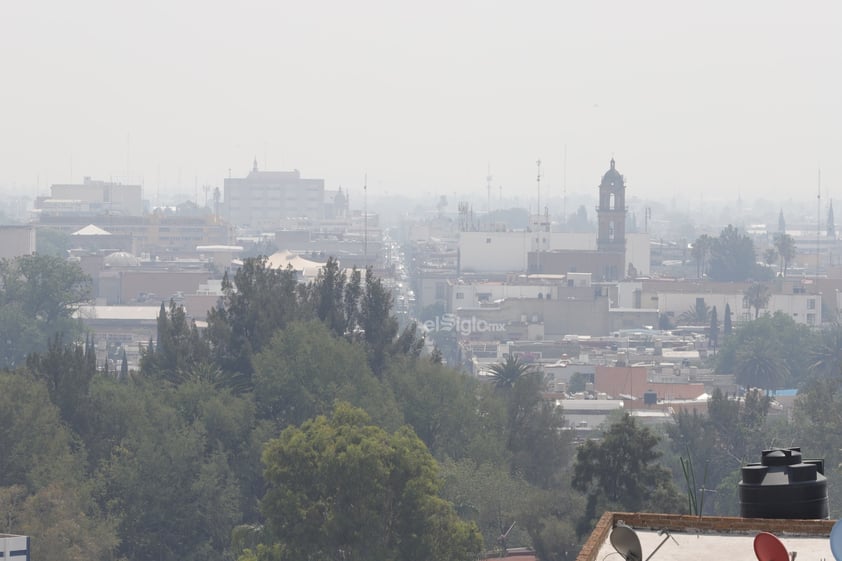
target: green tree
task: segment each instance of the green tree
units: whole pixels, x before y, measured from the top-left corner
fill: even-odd
[[[17,532],[32,536],[31,551],[33,558],[46,559],[60,559],[70,561],[87,561],[91,559],[111,559],[119,543],[115,519],[103,519],[94,509],[87,496],[84,485],[73,486],[53,483],[29,496],[21,506],[17,514],[18,522]]]
[[[732,330],[732,314],[730,304],[726,303],[724,315],[723,326],[723,333],[725,337],[731,336]]]
[[[766,265],[771,267],[775,262],[778,258],[778,254],[776,249],[774,247],[768,248],[763,252],[763,260]]]
[[[744,359],[750,356],[752,352],[760,352],[758,345],[771,349],[775,358],[784,361],[779,373],[787,377],[779,383],[786,387],[794,387],[798,385],[801,376],[808,371],[810,356],[806,351],[812,347],[813,336],[808,327],[797,323],[787,314],[777,312],[769,316],[762,316],[755,320],[741,324],[732,335],[725,340],[716,358],[716,371],[720,373],[737,374],[738,356]]]
[[[326,324],[335,335],[343,336],[348,328],[346,317],[345,291],[347,276],[339,267],[338,261],[332,255],[327,261],[324,267],[320,269],[316,279],[310,289],[315,301],[315,308],[318,319]]]
[[[119,375],[119,379],[127,379],[129,374],[128,362],[126,350],[124,349],[122,350],[121,365]]]
[[[385,368],[388,350],[398,333],[398,322],[392,314],[392,296],[380,279],[375,276],[371,267],[366,270],[365,281],[365,287],[361,303],[360,320],[368,350],[369,364],[373,372],[380,378]]]
[[[89,299],[91,283],[78,264],[56,257],[34,254],[0,261],[0,343],[0,367],[11,367],[22,364],[29,353],[46,351],[49,340],[58,334],[64,334],[66,340],[73,341],[82,334],[82,324],[72,317],[80,305]]]
[[[280,429],[290,425],[298,425],[315,416],[329,413],[338,399],[364,409],[379,422],[396,425],[399,415],[393,398],[368,367],[363,346],[333,336],[324,322],[294,322],[277,333],[263,351],[254,357],[254,397],[260,418],[274,421]]]
[[[619,507],[629,512],[651,511],[664,512],[676,512],[680,507],[680,497],[672,483],[670,471],[657,463],[661,454],[656,449],[659,439],[650,429],[638,425],[633,417],[626,413],[619,421],[609,426],[601,442],[589,440],[578,448],[573,474],[573,487],[581,492],[589,494],[591,502],[602,500]]]
[[[85,463],[73,449],[74,441],[72,433],[62,421],[58,407],[52,404],[48,391],[44,384],[25,376],[0,372],[0,450],[4,451],[0,456],[0,487],[23,485],[28,490],[37,490],[54,482],[79,483]]]
[[[764,339],[750,339],[737,351],[735,369],[736,379],[738,383],[748,388],[777,389],[789,378],[790,372],[787,364],[774,340]]]
[[[773,244],[780,258],[780,274],[785,277],[789,266],[796,256],[796,247],[794,238],[783,231],[775,234]]]
[[[816,451],[819,456],[825,459],[825,465],[838,466],[842,463],[842,374],[838,372],[830,377],[816,377],[811,379],[800,389],[796,398],[793,424],[795,441],[809,443],[811,451]],[[828,492],[838,492],[840,485],[838,470],[828,470]],[[835,514],[830,515],[838,518],[838,506]]]
[[[508,354],[503,362],[492,365],[489,369],[490,378],[496,389],[507,391],[512,389],[519,378],[524,375],[532,371],[532,366],[521,361],[519,356]]]
[[[390,434],[371,424],[364,411],[340,404],[330,418],[320,416],[298,427],[290,427],[265,447],[263,458],[267,491],[260,505],[266,520],[266,542],[253,553],[247,553],[240,559],[335,559],[376,561],[389,559],[418,560],[463,560],[477,554],[481,547],[481,538],[476,525],[461,521],[450,504],[438,497],[441,486],[436,463],[423,444],[407,427]]]
[[[46,385],[51,400],[59,409],[62,419],[77,433],[82,434],[86,432],[85,423],[90,405],[90,384],[96,373],[96,357],[93,344],[90,340],[84,345],[77,344],[65,345],[58,334],[49,344],[45,355],[33,354],[27,358],[27,369],[32,376]]]
[[[710,278],[717,281],[736,282],[758,277],[758,271],[756,255],[754,245],[750,237],[733,226],[729,224],[711,244],[709,271]]]
[[[682,324],[697,325],[704,325],[709,322],[711,308],[701,299],[697,299],[696,303],[691,306],[688,310],[684,312],[679,316],[679,320]]]
[[[512,387],[504,396],[508,415],[507,434],[507,447],[512,455],[512,473],[522,473],[524,478],[532,484],[545,489],[557,486],[559,475],[568,467],[571,438],[571,432],[563,429],[566,425],[562,409],[556,406],[554,402],[543,399],[542,394],[544,387],[543,376],[538,372],[529,372],[517,378]]]
[[[397,357],[390,362],[387,378],[388,384],[398,403],[405,420],[437,459],[451,458],[458,460],[470,457],[486,457],[488,461],[498,464],[505,464],[509,461],[504,449],[505,443],[502,437],[505,424],[502,404],[490,411],[485,408],[492,398],[483,394],[476,380],[453,370],[430,362]],[[493,437],[498,437],[496,442],[489,442]]]
[[[829,378],[842,374],[842,325],[835,323],[830,327],[822,330],[813,337],[807,351],[809,367],[808,372],[812,377]]]
[[[696,262],[697,272],[697,278],[701,278],[706,271],[707,265],[714,240],[708,234],[703,234],[692,244],[691,255]]]
[[[143,380],[143,390],[131,393],[131,403],[123,403],[138,413],[118,428],[122,435],[98,469],[98,500],[110,517],[119,518],[120,555],[140,561],[212,561],[229,546],[231,529],[242,521],[241,485],[224,450],[216,446],[211,439],[223,436],[207,432],[208,424],[181,412],[171,402],[174,393],[182,388],[158,387],[151,381]],[[111,439],[117,436],[102,423],[97,423]],[[110,380],[112,387],[131,386]],[[116,416],[121,413],[112,409],[106,414]]]
[[[141,354],[141,371],[143,375],[165,380],[175,384],[183,382],[198,365],[211,362],[211,351],[207,341],[202,337],[194,321],[188,321],[184,307],[171,300],[168,309],[162,301],[157,321],[157,342],[153,349],[152,345]]]
[[[517,474],[513,474],[506,467],[490,462],[479,464],[468,458],[457,461],[447,459],[442,462],[441,468],[444,484],[442,496],[452,504],[461,518],[475,522],[481,531],[484,543],[492,546],[501,534],[505,533],[513,523],[523,519],[525,513],[530,510],[530,504],[537,494],[532,486]],[[512,547],[527,547],[532,544],[524,524],[516,524],[508,536],[508,545]]]
[[[710,316],[709,339],[709,346],[711,346],[716,349],[719,337],[719,325],[716,306],[714,306],[711,311]]]
[[[763,309],[767,307],[771,296],[771,290],[767,284],[759,282],[754,282],[744,291],[744,298],[750,308],[755,309],[754,318],[758,318],[760,309]]]
[[[293,269],[274,269],[269,266],[265,257],[245,259],[241,268],[235,274],[232,282],[226,273],[222,282],[223,296],[220,305],[209,311],[207,334],[217,365],[227,372],[241,373],[250,378],[252,372],[251,357],[262,350],[277,330],[282,329],[290,322],[307,316],[302,309],[303,292],[305,288],[299,285],[296,273]]]

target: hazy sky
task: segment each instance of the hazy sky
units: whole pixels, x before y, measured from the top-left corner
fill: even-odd
[[[359,189],[367,172],[370,193],[485,193],[487,168],[490,164],[495,196],[535,193],[536,159],[543,160],[542,192],[558,195],[562,192],[565,148],[568,194],[594,190],[612,155],[629,182],[629,196],[721,199],[815,197],[818,166],[822,169],[823,197],[842,194],[842,2],[654,1],[447,1],[403,2],[394,0],[222,2],[183,0],[7,2],[0,3],[0,187],[45,192],[49,183],[79,181],[84,176],[142,181],[149,199],[157,190],[193,193],[195,184],[221,185],[227,174],[245,175],[255,155],[262,169],[299,169],[305,177],[324,177],[327,187]]]

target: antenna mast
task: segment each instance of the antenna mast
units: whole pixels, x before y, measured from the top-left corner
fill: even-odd
[[[537,196],[538,200],[537,217],[538,221],[537,226],[537,239],[538,245],[536,259],[536,272],[541,273],[541,251],[542,249],[541,238],[543,231],[542,216],[540,191],[541,183],[541,161],[539,158],[536,163],[537,165]]]
[[[364,259],[365,267],[368,268],[367,245],[367,181],[367,172],[364,177]]]
[[[566,180],[567,158],[567,146],[565,143],[564,147],[563,168],[563,212],[562,219],[566,224],[567,216],[567,184]]]
[[[821,169],[819,166],[818,173],[817,202],[817,235],[816,242],[817,240],[816,253],[816,278],[818,279],[819,274],[820,256],[820,243],[821,221]]]
[[[486,179],[487,183],[488,208],[488,212],[490,216],[492,208],[491,207],[491,201],[492,181],[492,177],[490,169],[490,162],[488,165],[488,170]]]

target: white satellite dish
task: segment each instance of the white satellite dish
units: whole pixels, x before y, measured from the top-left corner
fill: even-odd
[[[830,544],[832,553],[836,561],[842,561],[842,518],[833,525],[830,535]]]

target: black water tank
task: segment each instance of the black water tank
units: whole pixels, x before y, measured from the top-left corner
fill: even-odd
[[[761,462],[749,464],[741,469],[742,477],[739,486],[741,516],[747,518],[806,519],[828,519],[827,481],[824,475],[824,460],[802,460],[801,448],[795,448],[776,448],[763,451]]]
[[[644,405],[653,405],[657,404],[657,393],[652,390],[647,390],[643,395]]]

